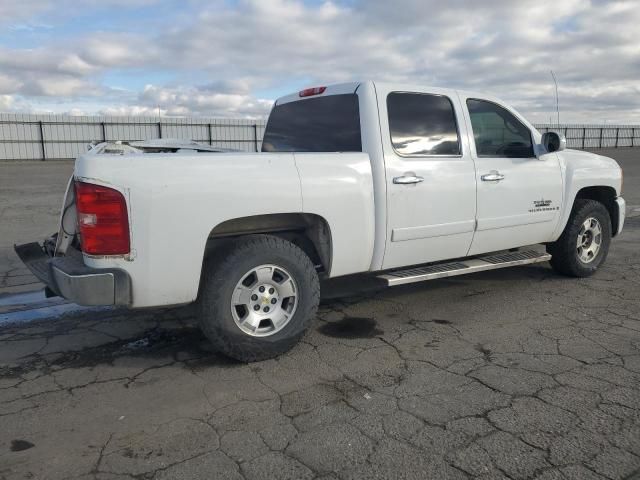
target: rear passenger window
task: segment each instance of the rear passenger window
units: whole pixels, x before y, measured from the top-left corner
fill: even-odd
[[[494,157],[529,158],[534,156],[531,133],[528,128],[506,109],[492,102],[474,99],[468,99],[466,103],[468,108],[472,125],[477,153],[479,157]]]
[[[388,95],[387,102],[391,139],[393,147],[398,154],[405,156],[426,156],[430,155],[451,156],[456,156],[461,154],[460,142],[453,105],[448,97],[440,95],[416,93],[393,92]]]

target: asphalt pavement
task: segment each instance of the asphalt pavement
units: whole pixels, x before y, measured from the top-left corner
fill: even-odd
[[[273,360],[245,365],[214,354],[195,324],[192,307],[131,311],[109,308],[80,309],[61,300],[46,300],[34,290],[38,285],[14,259],[9,246],[55,231],[57,211],[72,164],[0,165],[0,218],[2,222],[0,305],[0,479],[366,479],[640,479],[640,165],[639,150],[621,149],[604,153],[619,159],[625,170],[625,196],[630,206],[625,232],[613,241],[607,264],[588,280],[559,277],[545,264],[501,270],[385,289],[360,276],[324,284],[322,304],[317,319],[301,343],[287,354]]]

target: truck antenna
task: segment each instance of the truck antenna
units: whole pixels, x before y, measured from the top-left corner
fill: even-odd
[[[553,79],[555,86],[556,107],[557,117],[557,121],[558,127],[560,124],[559,101],[558,92],[558,85],[556,77],[553,71],[554,70],[550,70],[551,75]]]

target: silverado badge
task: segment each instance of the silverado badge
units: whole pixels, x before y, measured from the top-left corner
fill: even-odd
[[[551,206],[553,200],[545,200],[543,197],[542,199],[533,201],[534,207],[529,209],[529,213],[533,213],[559,210],[559,207],[555,207]]]
[[[545,200],[544,198],[540,200],[536,200],[533,202],[535,207],[538,208],[550,206],[552,202],[551,200]]]

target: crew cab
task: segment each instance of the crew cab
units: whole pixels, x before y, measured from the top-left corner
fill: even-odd
[[[625,202],[621,196],[622,172],[615,160],[591,153],[566,149],[565,137],[553,131],[541,135],[522,115],[500,100],[481,93],[364,81],[310,88],[277,99],[269,117],[260,153],[222,152],[190,147],[148,152],[133,145],[97,146],[79,157],[63,203],[59,232],[44,242],[17,246],[15,250],[29,268],[47,285],[47,291],[84,305],[125,305],[133,308],[198,303],[201,327],[218,350],[241,361],[254,361],[279,355],[293,346],[314,318],[320,295],[320,279],[368,272],[393,285],[546,261],[560,274],[583,278],[594,273],[605,261],[611,240],[624,228]]]

